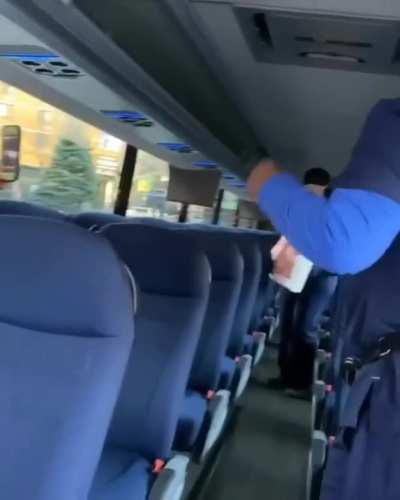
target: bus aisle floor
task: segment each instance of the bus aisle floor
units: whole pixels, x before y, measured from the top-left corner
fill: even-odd
[[[307,463],[310,440],[310,404],[306,401],[289,398],[281,392],[268,389],[266,383],[268,379],[277,375],[276,354],[270,350],[270,354],[258,368],[248,388],[242,411],[240,413],[234,430],[227,438],[220,453],[218,463],[213,474],[198,500],[250,500],[254,499],[283,500],[305,500],[306,491]]]

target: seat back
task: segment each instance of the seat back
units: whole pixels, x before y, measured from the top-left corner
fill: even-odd
[[[200,247],[206,254],[210,264],[212,273],[212,279],[210,289],[210,295],[202,330],[190,378],[190,387],[206,394],[210,390],[216,390],[221,374],[223,359],[227,350],[236,310],[243,281],[243,259],[236,244],[232,241],[227,241],[223,234],[213,231],[197,229],[193,229],[189,226],[185,229],[194,239]]]
[[[43,219],[17,216],[1,216],[0,221],[1,244],[0,249],[1,286],[3,291],[0,303],[0,439],[2,452],[0,456],[0,495],[7,500],[31,499],[40,500],[86,500],[104,442],[122,380],[133,338],[133,307],[132,290],[127,273],[107,241],[72,225]]]
[[[250,330],[253,331],[257,329],[261,323],[264,315],[271,304],[274,296],[269,275],[272,270],[271,250],[277,241],[279,237],[277,233],[261,231],[253,231],[249,233],[254,235],[258,241],[261,253],[262,265],[261,274],[251,321]]]
[[[65,214],[56,210],[52,209],[39,205],[21,201],[4,200],[0,200],[0,215],[15,215],[37,217],[48,219],[52,219],[62,221],[67,219]]]
[[[172,228],[174,226],[178,226],[178,223],[168,221],[163,219],[151,217],[133,217],[129,219],[130,222],[140,224],[146,225],[150,225],[160,227]]]
[[[98,229],[108,224],[125,222],[127,219],[123,216],[112,213],[100,212],[83,212],[76,215],[69,215],[69,221],[74,223],[83,228],[88,229]]]
[[[121,392],[114,416],[108,439],[110,445],[124,448],[139,453],[151,462],[158,458],[164,459],[170,456],[173,441],[203,321],[209,293],[210,269],[206,257],[183,231],[176,231],[147,224],[126,223],[106,226],[101,233],[109,239],[120,256],[125,262],[135,277],[139,289],[136,322],[135,348],[132,352]]]
[[[235,230],[229,230],[225,228],[220,230],[227,238],[236,243],[242,255],[244,264],[243,281],[239,297],[238,307],[237,307],[227,352],[230,357],[235,358],[242,354],[245,336],[249,331],[252,314],[260,281],[262,265],[260,246],[253,236],[243,231]]]

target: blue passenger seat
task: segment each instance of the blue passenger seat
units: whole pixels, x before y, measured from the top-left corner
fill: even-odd
[[[269,275],[272,271],[272,260],[270,252],[272,248],[278,240],[278,234],[271,232],[261,232],[261,231],[255,234],[259,241],[260,248],[262,259],[262,268],[261,277],[252,318],[251,330],[257,330],[262,322],[264,315],[268,313],[268,308],[272,305],[273,297],[272,291],[270,286],[271,282]]]
[[[1,431],[0,480],[1,497],[8,500],[34,499],[39,500],[86,500],[90,488],[122,381],[133,339],[134,298],[128,274],[108,242],[73,225],[52,220],[30,217],[1,215],[0,220],[1,243],[0,248],[1,285],[3,291],[0,302],[1,333],[0,364],[0,427]]]
[[[210,279],[210,268],[205,255],[197,248],[196,244],[181,231],[174,231],[164,228],[135,223],[124,223],[105,226],[101,234],[110,240],[120,257],[127,265],[134,276],[138,287],[138,304],[136,320],[136,337],[122,389],[89,500],[121,500],[157,498],[155,489],[165,495],[165,490],[173,492],[174,496],[165,498],[179,498],[185,480],[188,458],[181,456],[172,458],[172,445],[182,408],[196,347],[198,342],[208,299]],[[164,469],[158,476],[155,472]]]
[[[190,235],[207,257],[211,266],[212,278],[210,289],[210,296],[200,339],[196,352],[182,414],[174,447],[179,450],[192,451],[196,447],[196,455],[201,459],[205,457],[218,438],[222,430],[228,413],[231,396],[229,391],[224,390],[218,391],[225,356],[236,310],[243,279],[243,260],[236,244],[227,240],[221,233],[203,228],[197,228],[181,225],[186,234]]]
[[[236,398],[240,397],[246,386],[251,374],[252,356],[248,354],[244,354],[245,342],[249,328],[261,275],[261,254],[258,243],[251,237],[243,231],[221,228],[220,231],[228,241],[231,241],[236,243],[242,256],[244,264],[243,280],[230,338],[228,343],[227,354],[223,362],[223,369],[220,384],[221,388],[227,388],[231,382],[236,370],[236,366],[239,366],[240,377],[237,381]]]
[[[69,221],[74,223],[85,229],[99,229],[104,226],[108,224],[125,222],[127,219],[123,216],[112,213],[102,212],[83,212],[76,215],[69,215]]]
[[[260,249],[262,266],[259,284],[256,295],[249,331],[245,341],[245,346],[246,352],[250,353],[253,357],[253,361],[256,366],[261,359],[264,351],[267,336],[265,332],[260,329],[264,318],[268,311],[268,307],[272,304],[274,288],[269,277],[272,270],[272,260],[270,252],[277,241],[279,237],[276,233],[263,231],[257,231],[253,230],[248,232],[250,236],[253,236],[258,243]]]
[[[0,215],[15,215],[37,217],[62,221],[66,220],[67,216],[63,213],[59,211],[42,206],[43,205],[34,204],[22,201],[0,200]]]
[[[179,224],[176,222],[171,222],[160,218],[148,217],[133,217],[129,219],[132,223],[137,223],[146,225],[150,225],[160,227],[172,228],[174,226],[183,226],[183,224]]]

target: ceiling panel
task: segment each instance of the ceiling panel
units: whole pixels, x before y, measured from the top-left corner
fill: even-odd
[[[256,144],[250,129],[243,122],[234,104],[225,93],[223,88],[210,71],[206,61],[201,56],[164,4],[156,0],[148,0],[144,2],[134,2],[127,0],[99,3],[92,0],[75,0],[75,4],[94,22],[125,52],[179,102],[187,109],[232,151],[239,155]]]
[[[263,62],[310,66],[355,71],[400,74],[399,44],[400,36],[400,21],[356,18],[349,16],[338,16],[282,11],[277,11],[245,7],[235,7],[235,11],[247,41],[256,59]]]
[[[398,18],[400,15],[400,4],[399,0],[205,0],[204,3],[213,3],[241,5],[247,7],[261,7],[277,9],[304,10],[310,10],[314,12],[321,12],[358,15],[362,16],[393,17]],[[193,2],[203,1],[203,0],[189,0]]]
[[[267,146],[273,156],[282,161],[290,168],[299,172],[317,165],[326,167],[333,173],[339,172],[347,162],[354,142],[369,108],[381,97],[398,97],[400,93],[400,78],[396,76],[353,72],[347,71],[264,63],[256,60],[247,43],[231,5],[213,2],[193,4],[207,35],[224,63],[222,71],[226,70],[230,77],[226,85],[255,131],[261,143]]]
[[[224,178],[237,162],[237,158],[198,122],[139,67],[130,59],[122,56],[107,37],[95,30],[92,25],[76,21],[75,9],[57,3],[38,0],[34,2],[56,9],[64,8],[63,15],[53,18],[62,20],[62,27],[52,21],[40,10],[40,17],[29,1],[0,2],[0,79],[18,87],[137,147],[145,150],[175,165],[186,168],[212,169],[219,167],[223,174],[222,186],[241,194],[242,190],[239,179],[235,174],[229,173],[229,179]],[[36,73],[8,55],[18,51],[27,55],[26,48],[53,54],[82,71],[83,77],[64,79]],[[140,112],[153,122],[153,127],[136,127],[129,123],[123,123],[106,116],[101,110]],[[181,143],[191,145],[190,151],[179,152],[174,148]],[[33,15],[29,15],[28,7],[32,7]],[[71,30],[66,32],[68,24]],[[98,53],[92,53],[96,47]],[[86,42],[90,50],[86,50]]]

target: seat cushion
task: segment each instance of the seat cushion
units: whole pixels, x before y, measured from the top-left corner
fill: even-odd
[[[179,421],[173,449],[180,451],[188,451],[192,450],[200,433],[201,428],[205,418],[207,410],[207,399],[198,392],[187,390],[181,415]]]
[[[222,389],[230,389],[237,367],[236,361],[228,356],[224,356],[222,364],[220,381],[219,388]]]
[[[145,500],[148,496],[153,481],[152,466],[149,462],[133,452],[120,448],[110,446],[106,446],[103,452],[101,460],[97,469],[89,497],[89,500],[125,500],[131,498],[137,500]]]

